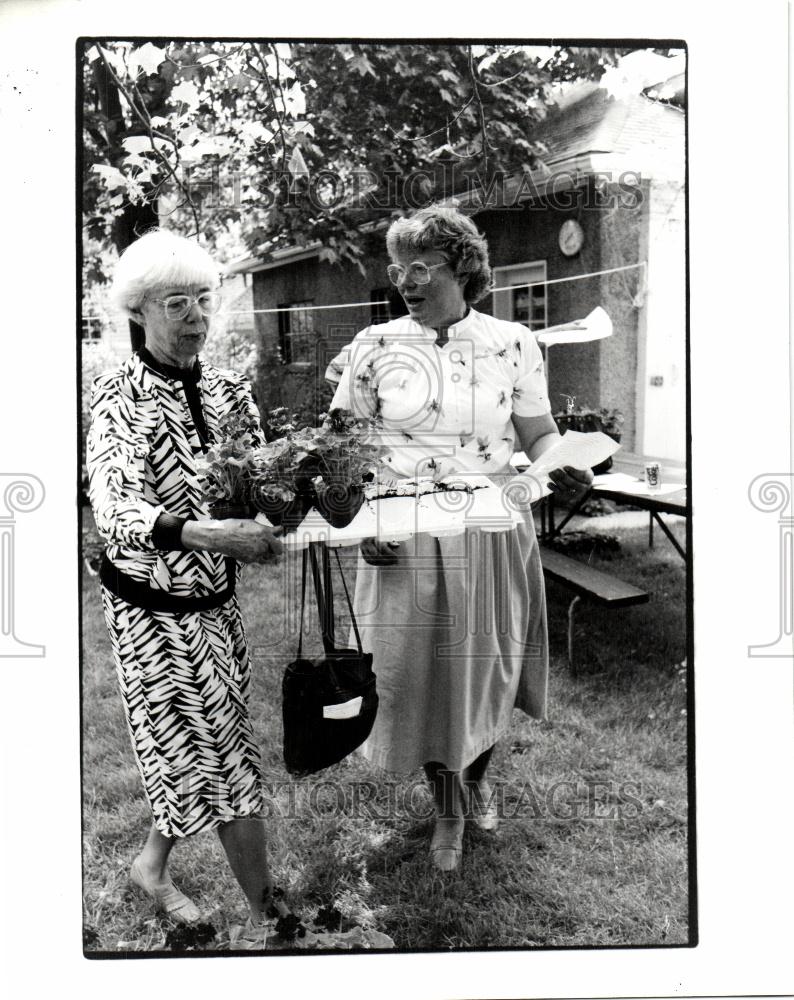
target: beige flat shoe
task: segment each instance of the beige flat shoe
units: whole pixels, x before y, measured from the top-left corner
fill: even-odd
[[[141,870],[137,857],[131,866],[130,877],[131,881],[149,897],[155,904],[156,909],[178,922],[187,924],[198,922],[201,918],[201,912],[191,899],[182,893],[170,882],[161,886],[155,885],[146,879]]]
[[[436,869],[445,872],[453,871],[459,866],[462,856],[462,844],[464,829],[464,821],[462,817],[454,824],[446,823],[437,819],[430,847],[431,862]]]

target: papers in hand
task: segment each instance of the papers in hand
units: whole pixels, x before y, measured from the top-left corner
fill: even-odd
[[[596,465],[612,455],[619,449],[620,445],[610,437],[600,431],[590,432],[578,432],[569,430],[552,447],[547,450],[524,472],[515,478],[527,483],[527,487],[531,489],[533,501],[549,494],[549,473],[567,466],[576,469],[584,470]]]

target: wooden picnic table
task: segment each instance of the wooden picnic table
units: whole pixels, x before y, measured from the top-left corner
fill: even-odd
[[[578,513],[586,501],[594,496],[613,500],[618,503],[632,506],[649,511],[649,546],[653,547],[653,530],[656,523],[682,558],[686,560],[686,552],[661,518],[662,513],[673,514],[689,518],[691,513],[685,484],[662,484],[659,491],[650,491],[644,482],[622,473],[608,473],[596,477],[592,486],[566,514],[559,524],[555,524],[555,498],[553,493],[545,498],[541,508],[541,539],[547,541],[559,535],[572,518]]]

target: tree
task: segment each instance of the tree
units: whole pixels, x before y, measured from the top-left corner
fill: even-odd
[[[111,242],[119,251],[166,211],[175,227],[187,233],[201,233],[215,247],[242,240],[245,246],[269,249],[320,240],[327,260],[358,260],[363,252],[361,222],[441,197],[465,184],[488,184],[496,176],[532,170],[545,150],[531,139],[534,125],[544,116],[554,82],[600,76],[625,49],[427,44],[160,42],[86,43],[84,66],[84,199],[86,235],[98,245]],[[87,275],[100,280],[104,272],[98,255],[88,255]]]

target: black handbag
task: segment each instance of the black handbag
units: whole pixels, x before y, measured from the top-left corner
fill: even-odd
[[[308,550],[318,608],[325,656],[315,661],[302,658],[302,637],[305,603],[307,551],[302,554],[301,613],[297,658],[286,667],[282,683],[283,735],[284,760],[288,773],[297,776],[305,776],[337,763],[362,744],[371,732],[378,706],[375,675],[372,669],[372,654],[363,652],[360,636],[338,554],[334,549],[357,643],[357,649],[336,648],[334,633],[334,616],[330,561],[327,548],[320,545],[321,557],[318,561],[318,545],[310,544]]]

